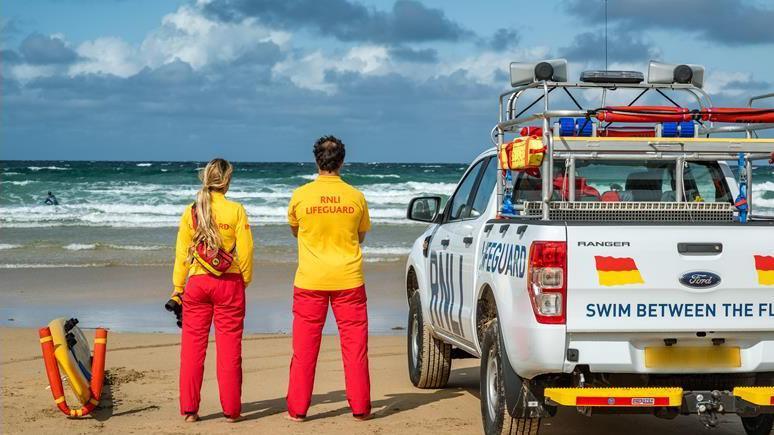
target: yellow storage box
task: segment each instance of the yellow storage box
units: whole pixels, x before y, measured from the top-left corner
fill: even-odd
[[[534,136],[523,136],[503,145],[499,151],[499,165],[501,170],[512,170],[521,171],[531,169],[539,168],[542,163],[546,149],[540,137]]]

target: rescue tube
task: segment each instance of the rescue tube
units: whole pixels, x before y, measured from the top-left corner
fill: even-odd
[[[56,319],[51,322],[54,330],[50,327],[40,328],[39,333],[45,367],[54,400],[58,408],[66,415],[72,417],[78,417],[88,415],[98,405],[104,382],[104,375],[107,335],[107,330],[99,328],[95,331],[94,348],[94,356],[88,366],[90,370],[90,382],[87,383],[85,400],[83,400],[80,392],[76,390],[76,384],[75,379],[82,381],[85,377],[79,366],[74,364],[75,358],[63,358],[64,364],[60,364],[60,354],[75,354],[68,349],[67,334],[62,335],[67,328],[69,333],[76,327],[73,323],[69,324],[62,319]],[[60,365],[68,374],[69,383],[84,406],[80,408],[71,409],[66,402],[61,375],[59,369]],[[55,343],[54,335],[65,338],[64,345]],[[80,336],[84,335],[79,330]],[[67,351],[62,353],[61,349]]]
[[[686,108],[667,106],[608,106],[595,111],[595,116],[599,121],[608,122],[625,122],[638,123],[661,122],[679,122],[695,120],[732,123],[774,123],[774,109],[764,108],[731,108],[715,107],[692,111]]]
[[[75,394],[82,404],[86,404],[90,397],[89,384],[91,377],[91,354],[88,342],[81,330],[77,326],[77,320],[73,319],[68,321],[63,318],[58,318],[51,321],[48,326],[51,331],[54,345],[54,353],[57,362],[68,379]]]
[[[740,123],[774,123],[774,109],[745,108],[705,108],[706,113],[701,119],[717,122]]]
[[[630,122],[634,123],[649,122],[669,122],[690,121],[693,116],[689,109],[677,107],[663,106],[609,106],[597,111],[596,116],[599,121],[608,122]]]

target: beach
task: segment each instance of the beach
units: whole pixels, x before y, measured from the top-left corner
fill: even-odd
[[[393,433],[434,434],[438,433],[481,434],[478,359],[455,359],[448,388],[441,390],[418,390],[411,385],[406,371],[405,304],[402,261],[365,264],[372,333],[369,348],[374,419],[358,423],[349,414],[343,389],[343,372],[334,323],[329,319],[319,361],[310,420],[300,424],[285,420],[283,412],[291,351],[289,334],[247,334],[243,344],[243,422],[228,424],[221,418],[214,364],[214,343],[211,338],[207,359],[201,409],[202,421],[194,425],[184,423],[178,412],[179,337],[171,315],[163,310],[170,272],[169,267],[125,267],[24,269],[4,270],[0,298],[3,321],[0,330],[0,361],[2,412],[0,433],[59,433],[284,433],[351,434]],[[108,341],[107,367],[109,380],[102,403],[93,416],[78,420],[68,419],[55,408],[45,374],[36,330],[52,317],[77,315],[90,339],[96,326],[112,326]],[[695,417],[680,417],[672,422],[648,416],[581,416],[572,409],[563,409],[555,419],[545,420],[541,434],[591,433],[596,434],[685,434],[703,430]],[[290,309],[292,264],[263,265],[248,292],[247,324],[254,330],[285,331],[290,321]],[[723,417],[718,435],[738,433],[742,430],[737,417]]]
[[[184,423],[178,412],[177,391],[179,338],[176,334],[111,332],[108,338],[107,364],[109,384],[105,388],[100,406],[92,416],[80,419],[68,419],[56,409],[46,381],[36,329],[2,327],[0,331],[0,345],[3,350],[0,360],[2,409],[0,431],[7,434],[36,433],[151,433],[174,434],[186,433],[359,434],[436,434],[440,433],[481,434],[477,359],[455,360],[448,388],[440,390],[420,390],[412,387],[406,372],[405,338],[400,335],[371,337],[369,346],[374,418],[364,422],[356,421],[349,413],[343,389],[344,382],[337,337],[326,335],[323,340],[312,405],[307,422],[293,423],[284,418],[290,346],[290,338],[285,335],[247,335],[243,347],[243,421],[233,424],[226,423],[220,413],[214,367],[214,342],[210,342],[207,358],[200,411],[203,421],[194,424]],[[679,417],[675,420],[662,420],[646,415],[602,415],[586,418],[572,409],[562,409],[554,419],[544,420],[540,435],[597,434],[677,434],[700,433],[704,431],[695,417]],[[737,434],[743,432],[737,417],[722,417],[719,429],[709,432],[715,435]]]

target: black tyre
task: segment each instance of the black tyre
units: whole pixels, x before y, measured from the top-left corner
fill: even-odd
[[[442,388],[447,385],[451,369],[451,352],[452,346],[433,337],[428,326],[423,319],[419,292],[415,292],[409,300],[409,310],[407,334],[407,347],[409,376],[414,386],[425,389],[433,389]]]
[[[481,363],[480,370],[480,389],[481,411],[485,435],[538,435],[540,418],[512,418],[506,410],[506,403],[502,369],[502,359],[503,355],[500,348],[499,327],[497,320],[493,320],[486,326],[483,334]]]
[[[743,426],[747,435],[768,435],[773,433],[772,429],[774,426],[774,414],[762,414],[755,417],[743,417],[741,418]]]

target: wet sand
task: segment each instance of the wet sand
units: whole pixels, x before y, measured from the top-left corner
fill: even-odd
[[[118,266],[110,267],[19,269],[0,269],[0,326],[35,327],[46,324],[54,317],[78,317],[83,327],[104,326],[118,331],[133,332],[173,332],[177,330],[173,317],[162,308],[171,291],[171,266]],[[290,263],[266,263],[256,263],[254,279],[247,291],[246,331],[250,332],[288,333],[291,323],[292,283],[296,265]],[[392,333],[393,329],[405,327],[407,308],[403,278],[405,261],[364,263],[369,302],[370,332],[377,334]],[[325,332],[335,333],[335,325],[329,322]]]

